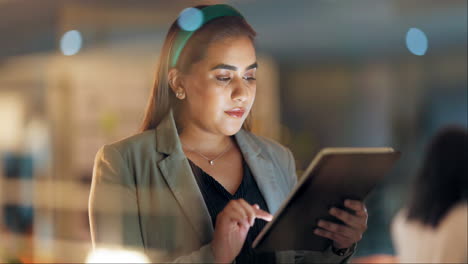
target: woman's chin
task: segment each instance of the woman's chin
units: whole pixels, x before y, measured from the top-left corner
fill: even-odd
[[[224,126],[223,127],[222,131],[224,135],[229,136],[231,136],[235,134],[240,131],[241,128],[243,123],[239,122],[241,124],[231,124]]]

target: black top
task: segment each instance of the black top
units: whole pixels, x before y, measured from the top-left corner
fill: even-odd
[[[250,204],[258,204],[262,210],[269,212],[268,207],[248,166],[243,159],[243,178],[241,183],[234,195],[228,192],[220,183],[189,160],[193,172],[204,199],[212,220],[213,226],[215,228],[217,215],[221,212],[230,200],[242,198]],[[251,246],[256,237],[267,223],[267,222],[261,219],[256,219],[254,224],[249,230],[244,245],[236,259],[237,263],[275,263],[275,256],[274,252],[256,252]]]

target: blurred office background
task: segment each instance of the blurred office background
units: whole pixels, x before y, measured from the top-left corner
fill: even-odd
[[[156,61],[165,35],[170,24],[184,7],[204,3],[228,3],[239,9],[258,32],[257,44],[259,67],[257,100],[254,115],[254,128],[257,133],[277,140],[291,148],[296,158],[299,177],[314,155],[323,147],[338,146],[391,146],[404,153],[398,164],[367,200],[369,212],[369,228],[358,247],[356,257],[395,254],[389,233],[389,225],[395,213],[403,204],[410,183],[420,165],[424,146],[437,129],[448,124],[467,126],[467,0],[410,0],[380,1],[298,0],[294,1],[266,0],[211,1],[115,0],[0,0],[0,262],[85,262],[90,247],[87,207],[94,156],[99,147],[135,133],[138,129],[152,84]]]

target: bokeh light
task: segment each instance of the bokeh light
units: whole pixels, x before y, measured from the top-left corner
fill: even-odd
[[[119,249],[112,249],[101,248],[93,250],[87,257],[86,263],[150,263],[148,257],[142,253],[134,251]]]
[[[421,56],[425,54],[428,48],[428,40],[426,34],[421,30],[417,28],[410,28],[407,33],[406,36],[406,43],[408,50],[412,53],[416,55]]]
[[[77,54],[81,48],[82,44],[82,37],[80,32],[76,30],[72,30],[67,32],[62,36],[60,43],[60,46],[61,50],[64,55],[69,56]]]
[[[180,15],[178,19],[178,24],[183,30],[190,31],[194,31],[198,29],[202,24],[203,20],[203,14],[200,10],[196,8],[191,7],[183,10]]]

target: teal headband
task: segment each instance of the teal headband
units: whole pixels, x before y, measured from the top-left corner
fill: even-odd
[[[179,57],[184,47],[190,38],[196,30],[200,28],[208,22],[216,18],[230,16],[237,16],[244,17],[237,10],[232,7],[228,5],[222,4],[213,5],[200,9],[194,8],[186,9],[179,15],[178,20],[179,25],[181,29],[177,34],[175,41],[172,48],[172,54],[170,63],[170,67],[175,67],[177,63]],[[183,23],[185,20],[188,24],[187,27],[181,26],[181,22]]]

